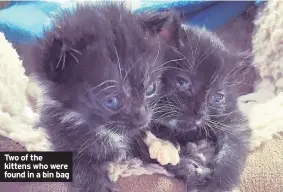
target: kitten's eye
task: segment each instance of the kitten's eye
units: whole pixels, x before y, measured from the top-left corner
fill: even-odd
[[[145,92],[146,96],[149,97],[153,95],[156,91],[156,82],[155,82],[150,85],[148,87]]]
[[[121,106],[121,105],[120,101],[118,97],[110,97],[103,101],[103,105],[111,110],[118,110]]]
[[[176,83],[177,87],[183,89],[184,90],[188,90],[190,88],[191,84],[189,80],[183,77],[176,77]]]
[[[223,93],[219,92],[215,94],[211,97],[211,103],[218,104],[219,104],[225,101],[225,95]]]

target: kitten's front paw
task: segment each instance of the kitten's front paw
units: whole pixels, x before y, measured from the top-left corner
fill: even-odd
[[[179,153],[180,149],[175,147],[171,142],[163,140],[158,138],[153,134],[149,131],[147,131],[146,134],[146,136],[144,140],[145,144],[148,146],[149,150],[149,154],[151,159],[156,159],[161,165],[165,165],[169,164],[176,165],[179,163],[180,159]]]
[[[215,147],[209,141],[205,140],[201,140],[195,143],[190,143],[192,142],[187,143],[187,149],[189,149],[191,155],[195,156],[196,157],[205,165],[211,161],[215,155]]]
[[[179,154],[179,150],[171,143],[167,141],[164,141],[160,139],[155,139],[157,140],[153,141],[149,147],[149,150],[150,158],[155,159],[162,165],[173,164],[171,165],[176,165],[179,163],[180,159]]]
[[[115,163],[111,162],[110,164],[109,162],[108,169],[108,176],[111,182],[116,182],[119,178],[122,173],[127,169],[127,166],[124,164]]]

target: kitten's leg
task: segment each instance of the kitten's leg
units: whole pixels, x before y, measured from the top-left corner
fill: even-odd
[[[172,134],[166,132],[166,130],[162,129],[162,131],[155,129],[152,128],[149,130],[142,131],[135,141],[131,148],[133,149],[132,152],[134,156],[140,159],[145,162],[149,163],[172,164],[177,164],[179,161],[179,153],[180,149],[177,141],[176,141],[175,137],[172,137]]]
[[[208,168],[204,166],[196,160],[191,157],[185,156],[181,156],[180,158],[180,162],[176,165],[175,166],[171,165],[165,165],[166,170],[175,175],[175,178],[182,180],[185,183],[187,187],[187,191],[189,192],[197,189],[198,185],[203,182],[203,181],[206,177],[208,175],[211,173],[211,169]]]
[[[175,175],[175,177],[181,179],[187,186],[187,191],[189,192],[196,189],[198,185],[202,184],[206,181],[206,177],[211,174],[211,169],[207,167],[207,163],[215,153],[215,147],[210,144],[207,140],[202,140],[195,143],[188,142],[186,146],[181,146],[180,163],[175,166],[169,165],[164,166],[167,170]]]
[[[149,154],[151,159],[156,159],[161,165],[165,165],[170,164],[174,165],[178,164],[180,160],[179,153],[180,149],[176,148],[171,142],[163,140],[158,138],[149,131],[146,131],[146,136],[144,139],[145,144],[148,146]]]
[[[201,163],[205,166],[209,163],[211,162],[215,155],[216,150],[212,143],[205,139],[201,140],[200,140],[195,143],[188,143],[187,145],[187,149],[190,148],[190,153],[192,153],[194,155],[199,157]]]
[[[113,183],[109,180],[108,173],[108,163],[104,163],[102,164],[94,162],[92,162],[91,158],[82,156],[74,160],[74,164],[73,166],[74,172],[73,170],[74,174],[73,182],[74,192],[112,192],[117,191],[114,187],[114,183]]]
[[[217,154],[213,159],[210,166],[213,170],[212,174],[209,176],[204,188],[199,191],[201,192],[224,192],[231,191],[238,185],[240,176],[242,172],[248,152],[248,143],[241,139],[241,140],[236,136],[229,136],[225,135],[220,140],[218,144],[221,146]],[[247,138],[250,133],[247,133]]]
[[[127,164],[123,163],[116,163],[113,162],[109,163],[108,171],[108,175],[109,179],[113,182],[116,182],[119,178],[122,173],[128,169],[128,168]]]

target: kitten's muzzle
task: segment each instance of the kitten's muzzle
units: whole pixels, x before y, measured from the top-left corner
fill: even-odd
[[[197,119],[198,120],[175,120],[175,126],[174,124],[175,129],[187,131],[191,131],[195,130],[200,127],[202,126],[202,121]],[[170,124],[173,121],[169,121]]]
[[[134,124],[136,128],[141,129],[147,127],[150,122],[150,118],[151,119],[149,114],[146,108],[145,107],[141,107],[140,111],[137,113],[133,115],[133,124]]]

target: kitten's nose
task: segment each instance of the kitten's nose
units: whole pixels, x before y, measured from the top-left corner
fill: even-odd
[[[199,120],[205,116],[205,114],[206,114],[204,109],[200,109],[198,110],[193,110],[194,115],[197,120],[195,121],[201,121]]]
[[[197,110],[195,108],[192,110],[194,115],[197,116],[198,114]]]
[[[141,107],[139,112],[135,114],[134,113],[134,118],[133,120],[135,125],[139,128],[144,127],[148,125],[150,120],[149,115],[146,108],[145,107]]]
[[[195,124],[198,126],[199,126],[203,123],[202,122],[200,119],[196,119],[198,120],[195,120]]]

